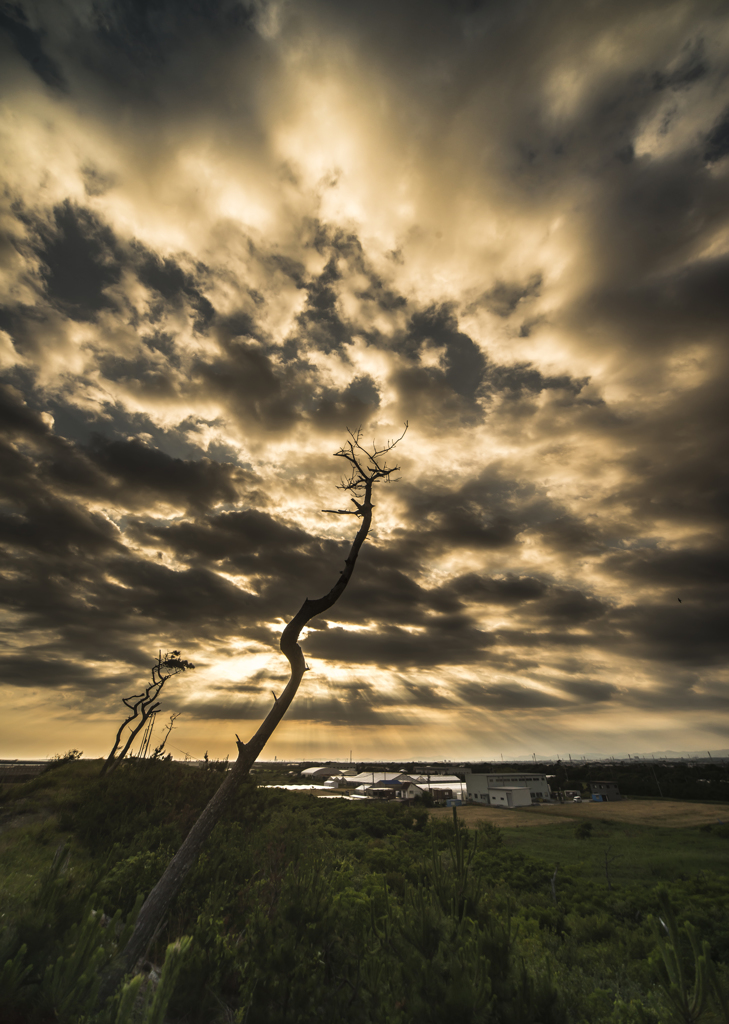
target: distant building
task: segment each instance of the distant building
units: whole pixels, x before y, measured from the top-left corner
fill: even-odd
[[[355,775],[348,777],[347,784],[352,785],[374,785],[377,783],[387,782],[397,780],[410,779],[411,777],[403,773],[398,772],[378,771],[364,771]]]
[[[395,795],[402,799],[409,800],[418,799],[423,799],[426,795],[427,791],[412,782],[403,782],[401,793]]]
[[[329,767],[311,767],[301,771],[301,777],[312,780],[317,779],[325,779],[336,774],[337,774],[336,769]]]
[[[530,791],[526,786],[522,787],[490,787],[488,793],[490,805],[511,808],[521,806],[531,806],[532,800]]]
[[[434,773],[426,774],[411,774],[407,777],[419,784],[422,783],[427,783],[431,785],[439,785],[452,784],[458,786],[462,785],[462,781],[459,776]]]
[[[431,776],[439,781],[427,782],[424,776],[415,780],[406,774],[380,773],[363,773],[354,780],[346,779],[347,785],[354,781],[359,783],[353,795],[376,799],[412,800],[425,797],[429,794],[435,803],[440,803],[455,799],[461,800],[466,798],[465,784],[456,777],[450,777],[451,781],[441,781],[445,777]]]
[[[489,795],[491,790],[500,790],[523,789],[529,792],[529,803],[541,800],[549,800],[551,795],[546,775],[540,775],[529,773],[515,773],[511,774],[501,773],[475,773],[466,771],[465,776],[465,785],[468,799],[476,803],[488,805],[495,805]],[[516,803],[498,800],[498,806],[519,806],[526,805],[525,797],[519,796]]]
[[[623,798],[619,791],[618,784],[614,782],[601,781],[603,782],[590,782],[590,787],[593,800],[600,801],[611,801],[622,800]]]

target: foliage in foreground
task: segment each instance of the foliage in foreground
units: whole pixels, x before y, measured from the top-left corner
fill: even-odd
[[[729,879],[714,874],[671,880],[665,889],[587,884],[561,870],[555,904],[550,885],[554,866],[504,849],[499,830],[483,826],[476,834],[412,808],[351,803],[245,787],[227,821],[219,825],[149,954],[152,964],[166,963],[160,981],[156,968],[127,980],[108,1007],[93,1011],[100,976],[123,943],[144,894],[154,883],[174,848],[221,777],[217,773],[161,763],[129,765],[106,779],[90,779],[77,764],[55,769],[53,784],[43,777],[4,796],[8,804],[38,808],[45,794],[70,840],[71,857],[86,868],[75,875],[66,849],[47,868],[43,884],[5,924],[0,953],[0,1002],[11,1024],[57,1020],[69,1024],[146,1024],[155,1022],[277,1024],[350,1021],[354,1024],[425,1024],[452,1020],[466,1024],[662,1024],[728,1021],[726,1000],[729,933],[725,916]]]

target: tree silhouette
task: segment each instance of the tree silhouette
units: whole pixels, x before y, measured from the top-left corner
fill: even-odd
[[[160,650],[157,661],[151,668],[151,681],[141,694],[121,699],[130,712],[118,729],[113,746],[101,770],[102,775],[117,768],[128,752],[135,738],[142,729],[156,714],[160,706],[159,698],[165,684],[170,677],[184,671],[196,668],[193,664],[181,658],[179,650],[163,655]],[[130,731],[121,752],[117,753],[122,743],[122,737],[126,726]]]
[[[403,437],[409,426],[406,422],[403,433],[380,449],[373,443],[369,451],[362,443],[362,430],[348,431],[350,437],[335,454],[349,463],[348,473],[339,487],[350,494],[354,509],[321,510],[340,515],[354,515],[361,520],[338,580],[325,596],[312,600],[307,598],[283,631],[279,647],[289,663],[291,671],[289,681],[279,697],[274,696],[274,704],[262,724],[249,742],[244,744],[236,734],[238,754],[236,762],[206,806],[141,908],[132,936],[105,979],[100,995],[101,1000],[111,993],[123,974],[131,970],[147,948],[168,909],[180,890],[185,878],[197,859],[206,840],[225,812],[240,785],[292,702],[307,668],[298,640],[301,631],[311,619],[331,608],[342,595],[352,575],[357,558],[371,526],[373,508],[372,497],[374,484],[390,479],[399,466],[387,467],[386,457]]]

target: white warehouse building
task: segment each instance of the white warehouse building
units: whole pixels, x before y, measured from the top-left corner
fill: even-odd
[[[492,774],[465,772],[467,799],[477,803],[493,806],[510,807],[527,805],[538,800],[549,800],[551,795],[546,775],[539,775],[528,773],[496,773]],[[524,791],[528,790],[528,798]]]

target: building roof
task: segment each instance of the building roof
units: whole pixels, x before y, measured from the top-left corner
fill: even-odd
[[[411,778],[408,776],[404,776],[400,773],[381,771],[365,771],[350,777],[348,781],[359,784],[369,783],[371,785],[378,782],[395,779]]]
[[[458,776],[450,775],[440,775],[432,772],[430,775],[426,774],[412,775],[408,777],[413,779],[413,781],[420,782],[444,783],[461,783],[462,781]]]

